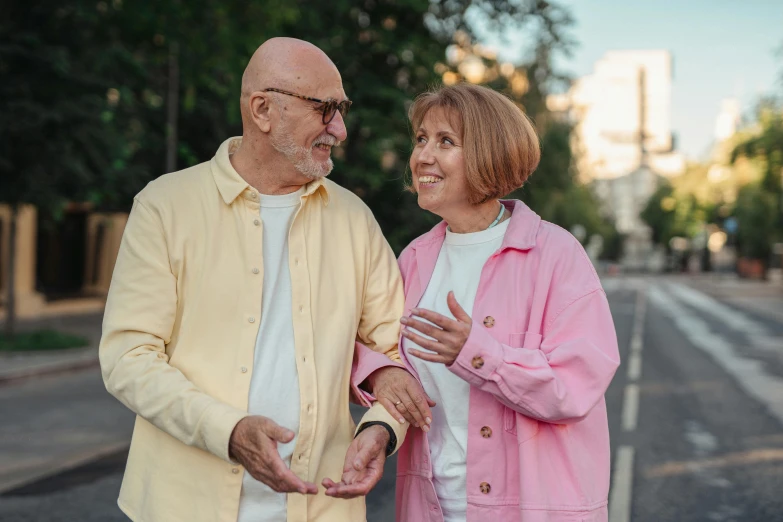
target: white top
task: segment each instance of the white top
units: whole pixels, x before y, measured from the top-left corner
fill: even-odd
[[[466,459],[468,436],[468,422],[469,384],[449,371],[443,364],[424,361],[414,356],[407,356],[418,374],[425,391],[438,405],[431,410],[433,415],[431,428],[428,434],[433,470],[433,481],[446,522],[465,522],[467,503],[466,480]],[[510,220],[506,220],[493,228],[475,233],[457,234],[448,230],[430,281],[417,307],[431,310],[453,319],[447,304],[448,291],[453,291],[457,301],[467,313],[471,315],[483,267],[491,255],[499,249]],[[413,347],[426,351],[403,337],[403,351]]]
[[[260,195],[260,213],[263,224],[263,255],[262,266],[246,268],[263,270],[263,291],[260,322],[254,354],[254,368],[250,386],[248,409],[249,414],[268,417],[278,424],[298,434],[299,427],[300,401],[299,381],[295,358],[295,345],[292,315],[292,297],[288,247],[288,234],[305,187],[283,196]],[[286,520],[286,494],[274,491],[245,472],[240,501],[238,522],[276,522]],[[289,468],[297,437],[287,444],[277,443],[280,456]]]

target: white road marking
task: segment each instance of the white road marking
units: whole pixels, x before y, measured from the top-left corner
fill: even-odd
[[[671,283],[666,286],[675,297],[684,303],[714,317],[723,324],[747,337],[750,342],[757,348],[772,351],[783,351],[783,338],[772,336],[765,325],[751,318],[741,311],[727,305],[710,296],[685,285]]]
[[[762,362],[742,356],[734,349],[734,345],[721,336],[713,332],[709,324],[660,288],[651,285],[648,294],[651,303],[671,318],[676,326],[689,342],[709,355],[723,370],[734,378],[739,387],[766,407],[775,418],[783,423],[783,378],[766,373]],[[684,292],[677,292],[678,297],[687,294]]]
[[[638,382],[641,376],[642,366],[643,333],[645,321],[647,300],[645,283],[636,282],[637,293],[628,361],[627,379],[628,383],[625,388],[621,420],[623,432],[632,432],[636,430],[638,419],[640,391]],[[623,445],[618,448],[615,459],[609,504],[609,522],[627,522],[631,521],[633,473],[633,466],[635,450],[633,446]]]
[[[622,416],[622,423],[623,431],[628,432],[636,430],[638,416],[639,404],[639,386],[636,384],[628,384],[625,389]]]
[[[609,522],[628,522],[631,520],[633,473],[635,449],[631,446],[620,446],[617,451],[610,496],[609,505]]]
[[[627,376],[629,381],[638,381],[641,375],[642,361],[641,351],[631,351],[630,356],[628,362],[628,369]]]

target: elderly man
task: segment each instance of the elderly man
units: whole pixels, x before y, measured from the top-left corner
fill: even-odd
[[[321,50],[303,41],[279,38],[265,42],[252,57],[242,79],[241,108],[244,136],[224,141],[212,161],[156,179],[137,195],[123,238],[107,302],[100,356],[106,388],[138,415],[118,505],[132,520],[150,522],[365,521],[364,495],[380,480],[385,458],[401,444],[408,422],[428,429],[431,403],[415,379],[398,365],[399,320],[403,306],[401,281],[395,259],[370,211],[356,196],[324,178],[332,170],[331,149],[347,137],[343,117],[350,106],[336,67]],[[368,406],[377,398],[355,430],[348,406],[350,396]],[[318,495],[317,480],[327,489]]]

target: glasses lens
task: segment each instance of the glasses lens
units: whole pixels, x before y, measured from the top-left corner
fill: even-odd
[[[323,123],[326,124],[330,123],[338,109],[338,105],[336,101],[330,100],[325,103],[323,107]]]
[[[342,117],[345,117],[347,114],[351,104],[347,101],[341,101],[339,105],[338,109]]]

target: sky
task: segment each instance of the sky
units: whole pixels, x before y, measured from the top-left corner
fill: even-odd
[[[578,43],[572,57],[560,57],[556,63],[560,70],[576,77],[591,74],[594,64],[609,50],[665,49],[671,51],[673,58],[672,102],[672,123],[679,150],[694,161],[705,156],[713,139],[715,123],[722,99],[733,97],[739,100],[744,113],[750,114],[760,95],[783,91],[780,80],[783,75],[783,54],[775,55],[783,45],[783,0],[623,0],[560,0],[561,5],[569,7],[576,22],[570,33]],[[525,39],[524,31],[511,31],[506,36],[506,43],[497,35],[485,34],[481,40],[498,50],[500,59],[520,61]]]

